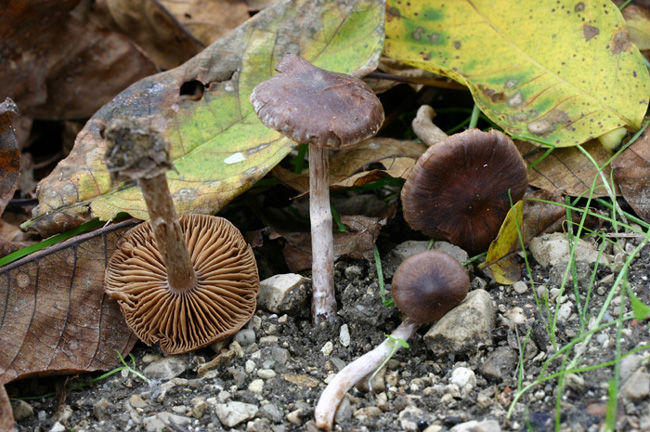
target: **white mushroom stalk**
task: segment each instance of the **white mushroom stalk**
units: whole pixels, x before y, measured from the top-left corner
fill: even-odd
[[[317,427],[327,430],[331,430],[337,409],[345,394],[357,383],[380,367],[385,360],[399,348],[399,344],[395,339],[406,341],[413,335],[422,324],[407,318],[391,333],[391,337],[387,339],[379,345],[343,368],[327,386],[321,395],[315,409],[315,418]]]

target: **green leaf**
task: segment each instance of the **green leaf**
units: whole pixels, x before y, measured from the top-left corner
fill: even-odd
[[[114,188],[102,160],[106,145],[101,133],[107,122],[118,116],[138,117],[152,115],[162,118],[166,128],[164,134],[172,146],[171,154],[177,171],[167,173],[178,214],[199,213],[213,214],[260,179],[283,158],[296,144],[262,125],[248,100],[251,91],[258,83],[271,77],[278,60],[288,52],[300,54],[321,68],[361,76],[373,70],[378,62],[383,44],[384,6],[380,0],[350,0],[338,2],[298,0],[281,2],[263,11],[179,67],[144,79],[132,85],[94,115],[79,134],[73,152],[40,184],[38,205],[32,225],[42,233],[50,234],[75,226],[93,216],[106,220],[121,211],[141,219],[149,218],[139,188],[130,185]]]
[[[414,66],[448,76],[470,88],[475,101],[486,115],[510,133],[561,147],[576,145],[621,127],[639,128],[647,108],[650,91],[650,80],[641,55],[630,39],[623,19],[617,7],[610,1],[601,2],[529,0],[525,1],[493,0],[413,0],[409,1],[387,0],[387,12],[385,52],[389,56]]]
[[[639,321],[642,321],[650,318],[650,306],[647,305],[635,295],[628,285],[628,293],[630,298],[630,302],[635,319]]]

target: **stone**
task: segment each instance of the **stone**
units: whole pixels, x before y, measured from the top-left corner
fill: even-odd
[[[256,379],[252,381],[251,381],[248,386],[248,390],[254,393],[258,394],[262,393],[264,386],[264,380],[262,379]]]
[[[206,401],[201,397],[196,397],[191,400],[192,406],[191,412],[191,416],[199,420],[205,413],[209,407]]]
[[[10,401],[15,421],[20,422],[34,415],[34,410],[32,406],[28,402],[18,399]]]
[[[513,289],[516,293],[521,294],[523,294],[527,292],[528,288],[527,284],[525,282],[521,281],[518,281],[513,284]]]
[[[495,324],[495,309],[488,291],[482,290],[476,290],[470,292],[462,303],[450,311],[435,323],[424,336],[424,340],[431,351],[438,356],[450,354],[468,354],[476,352],[482,347],[492,344],[492,334]]]
[[[259,409],[256,405],[235,401],[231,401],[223,404],[217,404],[214,409],[217,416],[222,424],[227,427],[233,427],[243,422],[253,419],[257,414]]]
[[[334,346],[332,342],[331,341],[327,341],[323,346],[320,351],[325,355],[328,356],[332,353]]]
[[[189,366],[189,357],[186,355],[181,355],[179,356],[170,356],[151,362],[143,371],[144,375],[150,379],[169,380],[182,374]]]
[[[166,412],[162,412],[151,416],[143,418],[143,426],[147,432],[161,432],[170,430],[172,425],[184,428],[190,424],[192,420],[190,418]]]
[[[305,308],[309,299],[310,293],[307,287],[310,283],[309,279],[297,274],[277,274],[260,282],[260,293],[258,299],[258,306],[263,309],[273,313],[294,315]]]
[[[275,405],[271,403],[265,403],[260,407],[259,412],[259,416],[266,418],[275,423],[280,423],[283,419],[284,415],[282,411]]]
[[[147,406],[147,403],[140,395],[134,394],[129,398],[129,404],[134,408],[143,408]]]
[[[450,429],[450,432],[501,432],[501,428],[499,424],[496,420],[486,420],[478,421],[474,420],[472,421],[466,422],[456,425]]]
[[[529,243],[529,248],[534,258],[542,267],[555,266],[568,262],[570,255],[570,245],[566,234],[562,233],[552,233],[533,238]],[[575,258],[576,262],[584,262],[589,264],[593,264],[599,260],[598,255],[598,250],[590,243],[581,239],[574,239],[575,243]],[[600,264],[609,265],[609,261],[605,254],[600,255]]]
[[[268,419],[264,418],[259,418],[249,421],[246,425],[246,432],[268,432],[270,429],[270,423]]]
[[[62,424],[60,422],[56,422],[49,431],[50,432],[64,432],[66,431],[66,427]]]
[[[479,368],[480,373],[487,378],[496,381],[503,381],[513,377],[512,375],[516,368],[516,365],[518,361],[518,355],[509,346],[502,346],[496,348],[482,363]]]
[[[352,418],[353,412],[355,408],[352,405],[348,397],[344,397],[339,405],[335,414],[335,423],[342,423]]]
[[[247,346],[255,343],[256,338],[254,329],[245,328],[236,333],[233,339],[234,341],[238,342],[240,346]]]
[[[407,431],[419,431],[418,421],[422,419],[423,413],[421,409],[414,406],[407,406],[402,410],[401,410],[398,417],[402,430]]]
[[[260,378],[265,379],[271,379],[276,377],[276,372],[272,369],[258,369],[257,374]]]
[[[340,329],[339,338],[339,342],[340,342],[342,346],[347,347],[350,345],[351,340],[350,338],[349,327],[347,324],[343,324]]]
[[[287,349],[279,347],[280,346],[274,346],[271,351],[271,355],[272,359],[276,361],[277,363],[281,365],[285,365],[288,361],[290,357],[289,351]]]
[[[464,395],[469,394],[476,386],[476,377],[474,371],[468,368],[464,367],[457,367],[452,373],[450,379],[450,383],[456,384]]]
[[[353,413],[354,417],[360,420],[364,420],[370,418],[380,416],[382,413],[381,409],[375,406],[371,406],[369,407],[365,407],[358,409]]]
[[[645,398],[650,394],[650,375],[645,367],[640,367],[624,382],[620,390],[619,396],[629,400],[635,400]]]
[[[100,400],[93,404],[93,413],[95,418],[100,421],[107,420],[111,417],[108,412],[112,405],[106,398],[101,398]]]

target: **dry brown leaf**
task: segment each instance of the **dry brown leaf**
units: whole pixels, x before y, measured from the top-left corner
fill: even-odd
[[[406,178],[415,163],[422,153],[427,149],[427,145],[414,141],[402,141],[389,138],[371,138],[354,147],[338,151],[330,159],[330,182],[332,190],[339,190],[364,185],[387,175],[396,178]],[[296,174],[277,165],[273,172],[274,176],[302,194],[309,191],[309,177],[307,172]]]
[[[0,32],[2,39],[3,50],[0,56],[0,94],[11,97],[19,107],[22,115],[28,118],[35,116],[50,118],[88,117],[129,84],[156,71],[154,65],[132,42],[122,35],[102,30],[85,18],[76,7],[80,0],[27,0],[16,2],[4,2],[0,7]]]
[[[0,385],[0,431],[13,432],[15,423],[10,402],[9,398],[4,387],[4,385]]]
[[[133,1],[129,0],[98,0],[95,5],[96,12],[92,16],[105,27],[124,34],[134,41],[158,66],[168,69],[178,66],[202,50],[205,46],[190,34],[162,4],[156,0]]]
[[[11,99],[7,98],[4,102],[0,103],[0,214],[2,214],[7,204],[13,197],[18,185],[18,180],[20,172],[20,154],[13,128],[14,119],[18,116],[18,110],[16,105]]]
[[[578,196],[590,190],[595,177],[598,177],[593,197],[607,196],[607,192],[603,186],[602,180],[598,174],[598,170],[584,154],[576,147],[555,149],[540,162],[536,164],[533,168],[528,170],[529,184],[541,189],[556,190],[570,196]],[[529,142],[517,140],[514,142],[529,166],[534,163],[546,153],[547,149],[536,146]],[[582,145],[600,166],[603,166],[612,155],[596,140],[592,140]],[[603,172],[607,179],[611,173],[609,165]]]
[[[334,258],[346,257],[354,259],[372,259],[374,255],[374,249],[375,241],[379,234],[382,227],[387,221],[378,217],[358,216],[341,216],[341,222],[348,227],[348,232],[334,233]],[[311,246],[311,235],[307,232],[278,232],[272,229],[269,238],[284,238],[286,242],[283,253],[290,272],[297,272],[311,268],[312,263]]]
[[[612,162],[614,180],[620,189],[623,196],[639,217],[650,223],[650,139],[648,133],[645,133]]]
[[[115,350],[125,355],[130,351],[137,339],[126,325],[116,302],[108,299],[103,290],[105,263],[114,250],[116,242],[126,230],[134,225],[135,221],[129,220],[100,230],[82,235],[35,253],[0,269],[0,347],[0,384],[29,376],[83,372],[110,369],[120,362]]]
[[[232,29],[236,27],[245,21],[250,17],[247,4],[241,0],[159,0],[162,5],[182,24],[187,31],[206,46],[210,44]]]

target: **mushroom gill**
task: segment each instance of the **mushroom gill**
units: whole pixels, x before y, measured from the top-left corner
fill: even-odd
[[[176,292],[169,287],[165,266],[148,221],[129,231],[121,240],[116,251],[110,258],[105,279],[106,292],[119,303],[127,323],[140,339],[149,345],[159,342],[162,349],[166,354],[176,354],[191,351],[232,335],[240,329],[253,315],[259,290],[259,276],[253,252],[238,230],[227,219],[206,215],[186,215],[179,218],[196,276],[196,285],[185,292]]]

